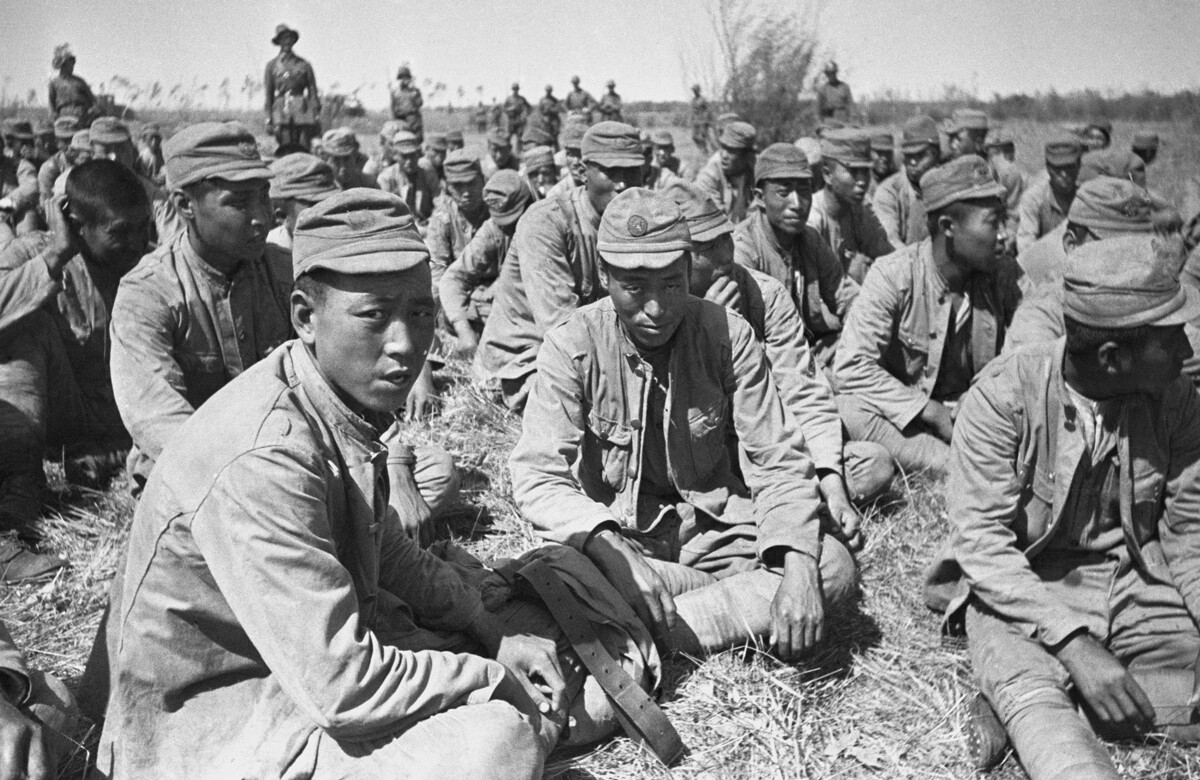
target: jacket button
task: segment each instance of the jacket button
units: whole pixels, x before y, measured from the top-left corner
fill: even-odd
[[[637,470],[636,466],[630,465],[627,469],[627,477],[630,479],[635,479],[637,475]]]
[[[638,419],[634,419],[630,420],[630,426],[635,430],[641,430],[642,426],[642,422]]]
[[[246,341],[246,332],[242,331],[238,333],[238,339],[243,342]]]

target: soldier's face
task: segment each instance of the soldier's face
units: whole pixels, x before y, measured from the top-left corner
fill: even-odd
[[[654,163],[660,167],[666,167],[674,156],[674,147],[669,145],[655,145],[653,154]]]
[[[724,234],[711,241],[693,244],[691,269],[689,276],[689,291],[694,296],[703,298],[718,279],[731,277],[735,260],[734,244],[731,234]]]
[[[1080,169],[1080,162],[1076,162],[1065,165],[1046,164],[1051,189],[1057,196],[1070,197],[1075,193],[1077,185],[1077,179]]]
[[[764,207],[764,211],[771,225],[785,234],[796,235],[802,230],[807,220],[813,199],[811,179],[796,179],[766,180],[758,191]]]
[[[825,167],[825,187],[841,200],[859,204],[864,200],[870,178],[870,168],[864,167],[856,167],[852,168],[831,160]]]
[[[588,162],[585,166],[585,184],[590,201],[597,212],[602,214],[612,199],[629,187],[641,187],[643,180],[643,170],[641,166],[627,167],[606,167]]]
[[[577,186],[582,185],[586,179],[586,170],[582,161],[580,149],[567,147],[564,150],[567,162],[566,166],[574,182]]]
[[[904,160],[906,173],[910,182],[915,186],[919,186],[920,178],[939,163],[940,155],[939,150],[933,145],[928,145],[922,151],[905,153]]]
[[[722,145],[720,149],[720,157],[722,169],[725,176],[731,178],[744,173],[750,166],[749,162],[754,154],[752,150],[735,149]]]
[[[177,207],[204,247],[221,257],[251,262],[263,255],[267,232],[274,226],[274,215],[270,204],[268,181],[256,179],[238,182],[219,180],[208,180],[198,188],[189,188],[192,194],[182,202],[177,202]]]
[[[420,154],[419,150],[405,153],[398,153],[401,169],[410,177],[416,175],[419,169]]]
[[[665,345],[674,335],[684,317],[689,291],[689,255],[685,252],[668,266],[661,269],[618,269],[605,264],[601,270],[601,279],[613,301],[614,309],[627,334],[635,346],[652,349]]]
[[[34,159],[36,155],[36,146],[34,140],[14,139],[11,143],[13,150],[14,158],[30,160]]]
[[[148,204],[140,208],[127,208],[116,211],[110,208],[105,210],[104,216],[92,224],[79,224],[79,234],[86,246],[88,259],[94,263],[122,275],[132,269],[148,250],[150,239],[151,214]]]
[[[883,180],[892,174],[895,170],[895,164],[894,153],[890,150],[877,150],[872,148],[870,153],[872,164],[872,170],[877,180]]]
[[[964,129],[950,136],[950,147],[953,158],[973,154],[981,157],[985,156],[984,152],[987,130],[969,129]]]
[[[449,140],[447,143],[447,151],[453,151],[458,150],[464,148],[464,142],[453,140]]]
[[[489,153],[491,158],[496,165],[502,167],[508,163],[512,154],[511,146],[491,144],[489,147]]]
[[[468,182],[447,182],[447,188],[452,199],[462,210],[472,214],[483,204],[483,189],[484,183],[482,178],[478,176]]]
[[[313,300],[300,289],[292,293],[292,321],[299,337],[311,351],[322,374],[344,402],[354,410],[387,413],[400,409],[422,369],[433,338],[436,306],[431,293],[431,273],[427,262],[406,270],[386,273],[355,275],[323,272],[320,279],[326,283],[318,300]]]
[[[543,198],[546,195],[547,191],[557,183],[559,178],[558,168],[552,165],[548,165],[529,171],[528,175],[531,182]]]
[[[981,201],[964,203],[958,210],[958,217],[943,215],[939,226],[946,234],[952,257],[972,270],[987,273],[992,273],[1004,253],[1007,237],[1004,227],[1004,207],[998,197]]]
[[[1086,147],[1090,150],[1104,149],[1110,145],[1111,141],[1107,133],[1102,128],[1092,126],[1088,128],[1084,133],[1082,139]]]
[[[1153,163],[1157,156],[1157,149],[1135,149],[1134,153],[1138,155],[1144,162],[1147,166]]]

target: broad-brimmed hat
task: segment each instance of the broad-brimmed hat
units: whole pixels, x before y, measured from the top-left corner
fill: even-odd
[[[274,35],[271,40],[271,44],[278,45],[285,36],[292,36],[293,42],[298,41],[300,36],[299,32],[285,24],[280,24],[276,26]]]

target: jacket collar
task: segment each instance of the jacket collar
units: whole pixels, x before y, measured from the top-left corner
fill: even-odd
[[[365,417],[354,412],[341,400],[320,371],[305,345],[297,339],[289,345],[292,367],[288,383],[301,386],[322,420],[347,445],[367,459],[384,450],[379,440],[381,434],[394,420],[391,415],[375,414]]]

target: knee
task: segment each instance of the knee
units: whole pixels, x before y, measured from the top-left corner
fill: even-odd
[[[546,753],[537,730],[530,720],[513,706],[503,702],[491,702],[483,706],[491,710],[488,715],[488,727],[469,735],[470,757],[464,759],[462,771],[458,776],[494,780],[535,780],[541,777]]]
[[[894,460],[888,451],[881,445],[872,442],[860,441],[846,442],[844,449],[846,464],[845,468],[847,485],[852,501],[857,504],[867,503],[887,491],[890,487],[896,471]]]
[[[415,447],[415,461],[413,475],[417,488],[435,516],[457,497],[460,483],[460,476],[450,453],[439,447],[432,446]]]
[[[993,686],[980,685],[984,693],[995,710],[1001,721],[1011,733],[1013,724],[1031,716],[1036,719],[1039,711],[1043,713],[1051,710],[1075,712],[1075,706],[1061,680],[1032,676]]]
[[[858,587],[858,575],[857,566],[849,550],[839,541],[831,537],[824,537],[822,544],[820,567],[821,579],[824,598],[829,605],[842,603],[853,597]]]

